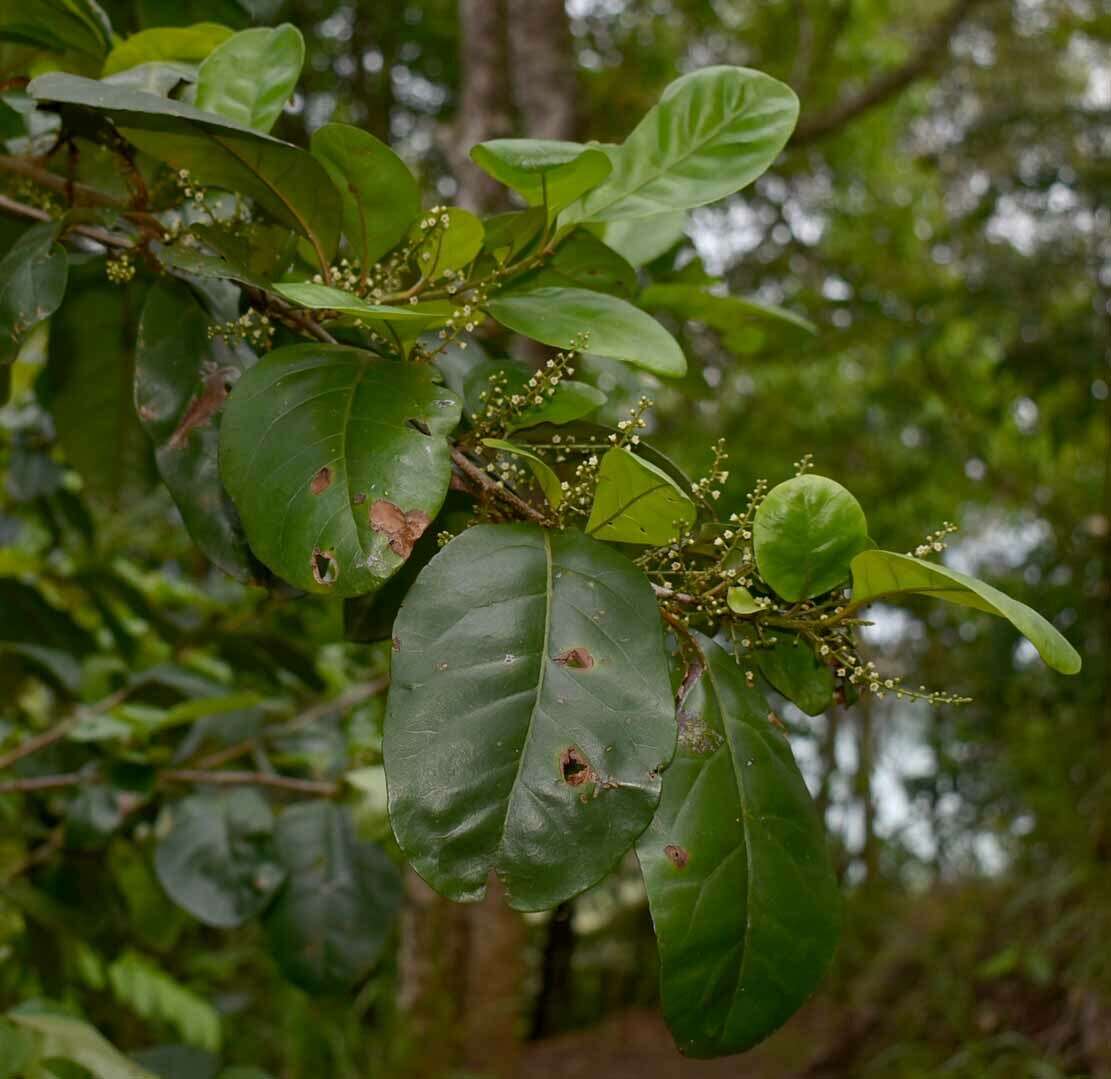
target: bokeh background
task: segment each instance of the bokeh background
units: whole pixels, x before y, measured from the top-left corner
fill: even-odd
[[[156,14],[167,22],[296,23],[309,43],[304,81],[275,132],[296,142],[330,119],[361,125],[392,144],[422,179],[430,200],[491,209],[497,196],[465,157],[473,142],[506,134],[619,141],[677,74],[720,62],[758,67],[792,84],[803,102],[799,129],[777,165],[747,191],[676,223],[673,244],[645,266],[644,281],[681,280],[704,270],[725,276],[733,293],[780,304],[818,324],[814,337],[769,323],[674,324],[693,362],[683,383],[647,386],[655,402],[652,438],[692,472],[704,467],[719,436],[730,450],[727,500],[739,501],[759,477],[781,480],[804,453],[858,495],[881,547],[908,550],[947,519],[961,526],[945,557],[1044,611],[1084,654],[1084,673],[1072,680],[1051,674],[1008,624],[963,608],[880,609],[866,639],[879,665],[914,682],[975,698],[963,708],[935,708],[889,697],[811,719],[782,704],[797,754],[826,817],[847,899],[845,940],[826,987],[773,1041],[747,1057],[701,1065],[679,1061],[655,1012],[655,946],[635,863],[553,914],[522,921],[493,902],[463,910],[436,901],[413,882],[397,955],[351,999],[313,999],[280,980],[256,938],[183,927],[161,961],[224,1014],[228,1058],[291,1079],[405,1075],[679,1077],[1037,1077],[1111,1077],[1111,737],[1108,695],[1111,372],[1111,9],[1097,0],[253,0],[116,0],[105,4],[120,31]],[[160,606],[206,630],[217,623],[298,641],[321,687],[372,676],[382,658],[341,644],[336,612],[320,601],[273,602],[216,577],[189,547],[164,494],[145,494],[108,513],[91,510],[82,564],[126,572]],[[0,413],[7,486],[0,498],[0,558],[33,557],[47,580],[75,542],[53,498],[71,488],[27,392],[35,372],[22,371],[13,403]],[[378,701],[368,701],[284,750],[317,771],[365,765],[368,821],[375,820]],[[3,908],[1,988],[9,1004],[26,992],[19,956],[51,949],[49,920]],[[588,367],[617,413],[646,388],[636,373],[594,362]],[[99,1025],[126,1048],[156,1041],[151,1027],[107,1007]],[[46,705],[23,690],[0,703],[0,716]],[[129,664],[158,659],[140,631]]]

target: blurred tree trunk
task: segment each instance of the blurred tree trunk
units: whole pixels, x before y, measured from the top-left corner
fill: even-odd
[[[875,763],[875,746],[873,712],[873,699],[863,694],[855,707],[857,742],[857,768],[854,782],[855,792],[861,806],[863,825],[863,836],[861,854],[864,866],[865,883],[872,883],[878,878],[879,866],[879,847],[875,828],[876,816],[876,806],[873,785],[873,774]]]
[[[558,1017],[571,991],[571,979],[575,937],[574,930],[574,903],[567,900],[556,908],[547,927],[547,934],[541,966],[541,985],[533,1015],[531,1038],[536,1039],[556,1032],[559,1028]]]
[[[572,140],[579,134],[577,87],[577,70],[570,24],[566,14],[564,0],[507,0],[509,17],[509,41],[512,63],[512,89],[521,120],[521,134],[534,138]]]

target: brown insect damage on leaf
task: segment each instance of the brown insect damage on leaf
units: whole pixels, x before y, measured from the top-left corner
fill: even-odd
[[[328,465],[323,466],[315,473],[310,482],[310,490],[313,495],[320,495],[330,487],[333,480],[333,471]]]
[[[339,576],[339,568],[333,552],[316,547],[312,554],[311,562],[313,578],[319,585],[332,585]]]
[[[594,666],[594,659],[590,652],[584,647],[579,646],[567,650],[555,657],[555,663],[568,668],[578,670],[588,670]]]
[[[563,780],[570,786],[579,786],[589,783],[597,782],[597,773],[576,746],[569,746],[560,755],[560,769]]]
[[[208,423],[213,416],[221,410],[231,390],[230,378],[236,374],[235,368],[206,366],[202,369],[203,379],[203,389],[200,395],[193,397],[179,424],[168,441],[168,446],[173,449],[181,449],[187,445],[191,431]]]
[[[688,851],[678,845],[670,844],[664,847],[664,853],[676,868],[682,870],[687,866],[690,857]]]
[[[365,493],[359,492],[353,496],[352,501],[353,505],[360,505],[365,503],[367,497]]]
[[[430,523],[431,519],[425,512],[418,510],[406,512],[387,500],[381,499],[372,503],[369,513],[369,521],[372,529],[387,536],[391,550],[402,558],[407,559],[411,553],[414,545]]]

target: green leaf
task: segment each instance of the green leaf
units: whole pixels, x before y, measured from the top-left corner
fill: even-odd
[[[401,322],[419,323],[422,327],[440,318],[440,313],[433,314],[420,304],[403,307],[370,303],[351,293],[328,286],[307,282],[271,285],[271,290],[300,307],[317,310],[333,310],[340,314],[366,321]]]
[[[487,438],[482,440],[482,444],[498,451],[522,458],[531,470],[548,502],[554,508],[558,508],[564,497],[559,478],[543,459],[523,447],[501,439]]]
[[[826,711],[833,703],[834,679],[832,670],[818,658],[806,642],[795,635],[776,630],[776,644],[768,648],[753,649],[751,655],[761,673],[777,691],[809,715],[816,716]]]
[[[240,513],[253,552],[276,573],[302,589],[348,597],[374,590],[400,567],[444,500],[451,475],[450,449],[446,437],[460,419],[459,399],[437,382],[436,368],[386,359],[357,348],[304,344],[272,351],[240,379],[228,400],[221,426],[220,464],[224,482]]]
[[[529,209],[498,214],[487,217],[483,220],[484,232],[483,247],[499,265],[503,265],[527,248],[540,234],[546,222],[543,207],[530,207]]]
[[[798,99],[788,86],[760,72],[738,67],[716,66],[695,71],[671,83],[658,102],[619,147],[603,147],[614,168],[607,180],[567,209],[560,223],[645,217],[667,211],[684,210],[716,201],[748,185],[768,168],[786,144],[798,117]]]
[[[94,1079],[156,1079],[152,1074],[126,1058],[107,1041],[94,1027],[69,1015],[41,1009],[29,1004],[8,1012],[8,1019],[38,1036],[40,1059],[58,1058],[81,1066],[91,1073]]]
[[[32,1058],[33,1046],[30,1034],[4,1019],[0,1017],[0,1079],[16,1079],[23,1074],[23,1070]]]
[[[1006,619],[1027,638],[1050,667],[1064,674],[1079,673],[1082,663],[1081,656],[1053,625],[1034,610],[980,580],[947,567],[910,556],[882,550],[869,550],[857,555],[852,561],[852,607],[856,608],[875,600],[914,594],[925,595],[990,613]]]
[[[35,78],[28,90],[37,100],[75,105],[103,112],[119,127],[122,135],[140,149],[177,169],[186,169],[197,183],[243,194],[276,219],[310,240],[322,269],[328,265],[338,246],[341,212],[339,197],[322,165],[310,154],[259,132],[230,123],[193,106],[135,90],[66,74],[52,73]]]
[[[415,256],[422,276],[433,281],[449,270],[458,270],[470,263],[481,251],[484,239],[484,229],[481,220],[467,211],[456,207],[451,207],[442,211],[439,217],[441,225],[416,247]],[[410,228],[411,239],[419,240],[423,231],[420,221]],[[449,223],[442,225],[442,217],[447,217]],[[421,220],[432,220],[430,216]]]
[[[678,377],[686,372],[686,360],[677,342],[655,319],[624,301],[606,294],[582,289],[547,287],[530,292],[498,295],[487,301],[486,308],[497,321],[509,329],[563,350],[578,345],[590,353],[627,361],[661,376]]]
[[[133,951],[127,950],[107,967],[108,984],[115,999],[146,1020],[165,1024],[177,1031],[186,1042],[201,1049],[217,1051],[222,1043],[221,1016],[208,1001],[182,984],[152,961]]]
[[[254,222],[236,225],[235,230],[196,222],[189,227],[189,235],[201,241],[211,252],[203,251],[180,240],[170,245],[153,244],[155,253],[164,266],[197,276],[238,281],[265,289],[287,269],[293,257],[297,237],[283,226]]]
[[[57,424],[58,436],[70,464],[81,474],[88,491],[103,500],[117,504],[144,486],[151,478],[149,445],[136,416],[133,397],[137,288],[116,286],[104,279],[102,267],[88,267],[95,272],[71,283],[66,301],[50,324],[49,357],[43,389]]]
[[[35,0],[31,4],[25,0],[0,0],[0,39],[35,45],[53,52],[67,52],[71,50],[95,58],[100,58],[109,50],[111,39],[111,29],[104,14],[97,5],[86,0]]]
[[[256,358],[246,347],[230,348],[220,339],[209,339],[210,319],[192,289],[182,282],[164,278],[152,287],[145,302],[138,330],[134,392],[137,415],[154,445],[157,468],[180,511],[187,530],[206,556],[231,576],[244,581],[257,578],[260,567],[250,555],[239,517],[220,480],[218,457],[220,415],[230,387]]]
[[[695,320],[720,333],[727,348],[732,347],[731,335],[755,319],[780,322],[810,334],[818,332],[812,322],[782,307],[733,296],[714,294],[697,285],[677,284],[654,284],[641,291],[638,302],[648,308],[668,310],[685,319]]]
[[[201,793],[190,796],[164,810],[171,825],[158,844],[154,860],[158,879],[172,900],[204,924],[219,928],[235,928],[262,911],[282,882],[285,870],[274,859],[271,840],[273,818],[265,800],[255,789],[243,788],[220,794]]]
[[[418,873],[442,894],[459,901],[482,896],[491,869],[505,884],[510,905],[519,910],[545,910],[589,887],[613,867],[649,821],[659,797],[659,772],[673,754],[674,716],[658,612],[648,580],[616,550],[573,531],[547,532],[529,524],[470,527],[443,549],[420,574],[397,618],[384,746],[391,823],[400,844]]]
[[[68,275],[67,254],[58,241],[58,222],[44,222],[31,226],[22,233],[0,261],[0,334],[16,341],[35,325],[55,312],[64,298]]]
[[[572,422],[590,414],[607,402],[607,396],[593,385],[573,380],[562,380],[557,386],[554,394],[546,399],[543,404],[530,408],[505,425],[508,433],[545,423],[559,425]]]
[[[870,544],[865,516],[858,502],[843,486],[825,477],[808,474],[785,481],[771,490],[758,508],[753,525],[753,546],[758,569],[762,577],[783,599],[794,602],[826,592],[848,581],[850,561]]]
[[[299,29],[287,23],[274,28],[259,27],[240,31],[215,48],[200,65],[197,78],[195,104],[200,109],[218,114],[239,125],[264,132],[270,130],[292,94],[300,75],[305,53],[304,41]]]
[[[193,84],[196,78],[196,69],[194,65],[173,61],[163,61],[141,64],[108,77],[104,81],[110,84],[167,97],[174,93],[183,84]]]
[[[614,446],[602,458],[597,477],[596,493],[586,528],[587,534],[601,540],[658,546],[672,542],[678,534],[680,524],[692,524],[697,515],[697,508],[691,499],[666,472],[624,448]]]
[[[340,193],[343,206],[343,230],[352,251],[366,270],[405,236],[421,211],[420,191],[415,179],[401,159],[386,145],[367,132],[345,124],[334,123],[324,125],[311,136],[311,152],[325,167]]]
[[[214,23],[200,23],[189,26],[151,28],[129,36],[113,48],[105,60],[102,75],[107,77],[140,65],[161,61],[181,61],[195,64],[203,60],[217,47],[233,35],[231,28]]]
[[[495,179],[519,193],[531,205],[547,204],[549,220],[554,218],[558,212],[600,184],[611,173],[612,165],[603,152],[573,142],[531,139],[499,139],[481,143],[472,148],[470,155],[477,165]]]
[[[279,856],[287,871],[287,884],[266,918],[271,949],[285,976],[309,992],[346,992],[360,982],[380,959],[400,905],[401,883],[399,872],[380,847],[356,836],[349,809],[326,801],[290,806],[279,818],[274,836]]]
[[[507,292],[532,291],[537,288],[550,286],[584,288],[631,298],[636,290],[636,271],[625,259],[587,229],[576,229],[559,245],[555,252],[541,267],[514,280]]]
[[[702,669],[680,705],[678,750],[664,777],[660,809],[636,845],[659,947],[663,1013],[681,1052],[698,1059],[740,1052],[758,1043],[787,1020],[817,986],[834,952],[838,931],[839,895],[827,853],[823,827],[785,738],[770,723],[767,703],[728,654],[704,636],[696,635]]]
[[[727,589],[727,603],[731,612],[741,615],[746,615],[755,613],[763,609],[749,590],[743,587],[735,586]]]
[[[590,227],[599,231],[602,239],[608,247],[618,253],[634,267],[641,267],[655,260],[684,239],[687,219],[687,211],[670,211],[643,217],[604,222]]]

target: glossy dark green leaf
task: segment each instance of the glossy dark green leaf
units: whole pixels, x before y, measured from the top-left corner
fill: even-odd
[[[559,425],[578,420],[595,411],[605,403],[607,398],[603,392],[592,385],[574,380],[563,380],[557,386],[555,392],[542,403],[524,411],[506,425],[507,432],[512,432],[545,423]]]
[[[52,52],[64,52],[73,51],[94,58],[102,57],[110,48],[111,28],[104,13],[96,3],[89,0],[34,0],[33,4],[24,0],[0,0],[0,39],[35,45]]]
[[[542,207],[531,207],[525,210],[497,214],[483,219],[484,233],[483,247],[499,265],[503,265],[528,248],[531,243],[538,238],[547,220]]]
[[[637,846],[659,947],[663,1014],[682,1053],[699,1058],[742,1052],[768,1036],[797,1010],[818,984],[833,954],[838,933],[839,899],[822,824],[784,736],[770,723],[768,705],[727,652],[698,634],[702,670],[679,707],[679,749],[664,778],[660,808]]]
[[[364,321],[414,323],[424,327],[440,319],[441,315],[438,310],[433,314],[420,304],[397,306],[370,303],[351,293],[328,286],[307,282],[272,285],[272,290],[285,299],[299,306],[315,310],[329,310]]]
[[[13,653],[58,684],[73,692],[78,689],[81,672],[80,661],[96,649],[95,639],[64,611],[49,604],[39,592],[29,584],[7,577],[0,577],[0,653]]]
[[[380,959],[401,902],[401,874],[379,846],[356,836],[349,809],[327,801],[290,806],[278,819],[274,837],[278,855],[287,872],[287,883],[266,918],[271,950],[287,978],[311,992],[344,992],[362,980]]]
[[[526,910],[547,909],[590,886],[610,870],[647,824],[659,799],[659,770],[671,758],[675,736],[674,715],[658,612],[648,580],[620,553],[575,531],[547,532],[531,525],[480,525],[464,531],[427,565],[408,595],[396,622],[384,750],[392,828],[415,869],[438,891],[460,901],[480,898],[492,869],[504,881],[511,906]]]
[[[28,90],[37,100],[85,107],[106,114],[137,147],[176,169],[186,169],[197,183],[236,192],[249,197],[275,219],[302,234],[313,246],[319,263],[326,267],[336,252],[340,231],[341,210],[339,197],[322,165],[307,152],[253,130],[236,125],[195,107],[147,93],[66,74],[54,73],[35,78]]]
[[[852,558],[871,545],[863,511],[856,499],[843,486],[825,477],[809,474],[785,481],[771,490],[758,508],[753,524],[754,553],[761,576],[782,598],[792,602],[818,595],[847,582]]]
[[[558,508],[564,498],[559,478],[547,463],[536,454],[524,447],[502,439],[487,438],[482,440],[483,445],[494,450],[522,459],[530,470],[548,502],[554,508]]]
[[[28,228],[9,249],[0,261],[0,336],[17,340],[36,324],[54,313],[61,304],[65,293],[68,275],[67,256],[63,247],[57,242],[58,226],[56,222],[44,222]]]
[[[203,110],[215,113],[238,125],[265,132],[270,130],[292,94],[300,75],[305,53],[304,39],[296,27],[287,23],[274,28],[258,27],[241,31],[217,46],[199,66],[194,105]]]
[[[393,247],[406,235],[421,209],[420,191],[415,179],[401,159],[386,145],[367,132],[345,124],[334,123],[325,125],[312,134],[311,152],[326,168],[340,193],[343,206],[343,230],[352,251],[364,268],[369,267]]]
[[[498,139],[481,143],[472,148],[471,157],[483,170],[503,184],[518,192],[531,205],[547,204],[550,218],[605,180],[612,170],[611,162],[602,151],[571,142],[535,139]]]
[[[165,809],[170,824],[157,845],[154,869],[169,898],[204,924],[220,928],[234,928],[263,910],[283,881],[284,869],[275,858],[272,841],[273,817],[265,799],[254,789],[244,788],[216,794],[208,793],[193,794]]]
[[[758,71],[736,67],[717,66],[697,70],[674,80],[620,147],[603,147],[614,168],[608,179],[566,210],[560,222],[613,220],[642,217],[707,204],[740,190],[764,172],[777,157],[793,130],[800,106],[790,87]]]
[[[258,578],[260,568],[250,554],[239,517],[220,480],[218,456],[220,415],[230,389],[256,357],[245,347],[229,348],[221,338],[209,338],[210,318],[193,290],[183,282],[165,279],[154,285],[146,298],[138,332],[134,391],[137,416],[154,445],[157,468],[179,509],[189,533],[204,553],[221,569],[242,581]]]
[[[761,673],[774,688],[808,715],[815,716],[825,712],[833,703],[834,680],[833,671],[816,656],[812,648],[796,635],[776,631],[776,644],[769,648],[754,649],[751,655]]]
[[[697,509],[689,495],[663,470],[622,447],[613,447],[602,457],[598,472],[595,497],[585,531],[599,540],[657,546],[673,542],[682,526],[692,524],[697,516]]]
[[[217,47],[233,35],[231,28],[215,23],[198,23],[191,26],[150,28],[129,36],[114,47],[105,60],[102,75],[107,77],[141,65],[163,61],[177,61],[197,63],[203,60]]]
[[[811,334],[817,331],[812,322],[782,307],[739,297],[712,293],[697,285],[664,283],[651,285],[640,294],[639,302],[651,309],[667,310],[685,319],[695,320],[720,333],[726,347],[731,347],[731,336],[739,329],[757,320],[777,322]]]
[[[549,287],[529,292],[496,295],[487,302],[486,308],[499,323],[514,331],[546,344],[563,349],[579,346],[584,351],[629,362],[662,376],[677,377],[686,372],[686,360],[677,342],[655,319],[617,297],[584,289]]]
[[[189,235],[201,241],[207,251],[180,241],[170,245],[153,244],[155,253],[163,265],[195,276],[234,280],[265,289],[287,269],[294,255],[296,236],[285,227],[254,222],[240,225],[234,230],[196,222],[190,226]]]
[[[278,575],[302,589],[349,597],[374,590],[400,567],[444,500],[452,470],[447,436],[459,421],[460,401],[437,380],[435,367],[391,361],[357,348],[306,344],[272,351],[239,381],[227,403],[221,425],[220,461],[223,480],[240,513],[253,552]]]
[[[510,291],[531,291],[536,288],[554,286],[592,289],[631,299],[636,290],[636,271],[624,258],[587,229],[575,229],[560,245],[543,266],[514,280]]]
[[[42,385],[56,421],[59,439],[70,465],[82,476],[88,492],[103,501],[118,503],[146,486],[152,477],[150,446],[136,415],[133,398],[135,331],[142,297],[137,288],[114,285],[103,278],[103,267],[89,266],[91,273],[71,282],[66,301],[51,321],[48,365]]]
[[[1034,610],[982,581],[942,565],[925,561],[912,556],[879,550],[869,550],[857,555],[852,561],[852,604],[854,608],[878,600],[916,594],[924,595],[980,610],[1005,618],[1031,642],[1048,665],[1061,673],[1074,674],[1080,671],[1082,663],[1080,655],[1055,627]]]

